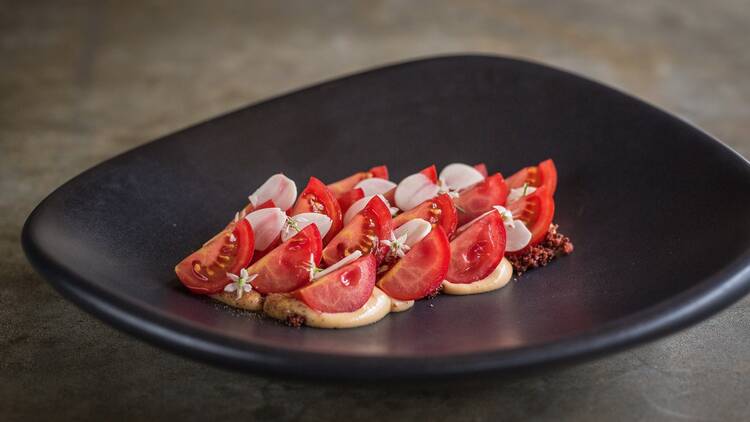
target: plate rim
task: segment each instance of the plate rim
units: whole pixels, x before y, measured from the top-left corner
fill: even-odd
[[[706,140],[719,146],[742,162],[746,171],[750,171],[750,162],[733,149],[689,121],[619,89],[567,70],[530,60],[506,56],[479,54],[452,54],[426,57],[384,65],[334,78],[283,93],[210,118],[129,149],[87,169],[55,189],[38,204],[25,221],[21,235],[22,248],[33,268],[64,297],[84,310],[120,330],[175,353],[221,366],[262,373],[281,374],[308,378],[353,379],[407,379],[443,377],[525,369],[586,359],[620,350],[653,340],[694,324],[716,313],[737,301],[750,291],[750,249],[746,251],[716,273],[704,279],[689,289],[658,303],[580,334],[541,344],[512,349],[425,357],[392,357],[305,352],[266,346],[244,342],[174,321],[98,287],[47,256],[34,240],[35,221],[44,204],[66,186],[114,159],[179,133],[235,113],[311,89],[370,73],[432,61],[478,59],[494,59],[541,67],[597,85],[635,100],[654,111],[675,119],[704,135]]]

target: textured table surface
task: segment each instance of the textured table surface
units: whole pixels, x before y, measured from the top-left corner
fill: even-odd
[[[41,2],[0,2],[0,320],[0,420],[59,419],[131,420],[135,418],[330,420],[342,419],[509,420],[749,420],[750,409],[750,298],[739,302],[718,315],[676,335],[596,361],[534,375],[415,386],[319,384],[234,373],[175,356],[114,330],[60,297],[26,262],[19,244],[21,225],[33,206],[58,185],[92,165],[146,141],[230,109],[321,80],[384,63],[438,53],[473,51],[522,56],[567,68],[628,91],[680,115],[711,132],[746,156],[750,156],[750,28],[750,8],[746,1],[683,1],[467,2],[460,8],[429,2],[370,1],[349,7],[328,2],[211,2],[69,2],[45,5]]]

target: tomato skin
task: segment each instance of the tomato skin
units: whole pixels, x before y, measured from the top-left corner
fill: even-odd
[[[556,190],[557,182],[557,171],[554,163],[552,159],[548,159],[535,166],[530,166],[520,170],[508,178],[506,182],[510,188],[519,188],[523,187],[525,183],[536,188],[544,187],[549,195],[553,196]]]
[[[375,253],[377,260],[381,260],[387,250],[379,247],[380,240],[389,238],[392,228],[390,211],[380,198],[374,196],[367,204],[325,247],[323,251],[323,261],[328,267],[356,250],[360,250],[364,254]]]
[[[432,224],[433,226],[440,225],[444,230],[449,239],[456,230],[458,220],[456,207],[448,194],[441,194],[436,197],[426,201],[414,208],[400,214],[393,219],[393,229],[397,228],[409,221],[416,218],[421,218]]]
[[[364,197],[364,193],[362,189],[358,188],[355,188],[339,196],[338,200],[340,207],[342,213],[345,214],[346,212],[353,203]]]
[[[509,204],[508,208],[513,215],[513,218],[522,221],[532,233],[532,237],[527,247],[521,250],[512,252],[514,254],[519,254],[524,252],[530,247],[542,241],[549,230],[549,228],[552,223],[555,211],[555,205],[553,197],[544,187],[540,187],[533,193],[519,199]]]
[[[376,282],[376,258],[372,255],[365,255],[348,265],[322,277],[311,284],[291,293],[295,298],[303,302],[312,309],[322,312],[334,313],[355,311],[359,309],[369,300]]]
[[[332,220],[331,228],[323,240],[324,244],[334,237],[343,226],[342,220],[343,216],[338,202],[331,191],[317,178],[311,177],[307,186],[302,192],[293,207],[290,216],[293,216],[301,213],[310,212],[325,214]]]
[[[243,219],[236,223],[233,223],[207,243],[199,250],[193,253],[181,261],[175,268],[175,272],[180,281],[193,293],[202,294],[212,294],[220,292],[230,282],[226,274],[228,273],[239,274],[240,270],[248,265],[253,255],[254,247],[254,236],[252,227],[248,221]],[[234,234],[235,242],[230,241],[230,236]],[[228,259],[219,259],[220,256],[228,257]],[[223,268],[220,264],[229,266]]]
[[[436,167],[434,164],[424,169],[419,172],[420,173],[428,177],[433,183],[437,184],[438,180]]]
[[[458,213],[458,225],[459,227],[478,217],[491,209],[495,205],[504,205],[507,199],[509,189],[500,173],[496,173],[486,178],[483,181],[460,192],[459,197],[454,200]]]
[[[424,238],[412,247],[410,251],[379,279],[378,285],[383,291],[393,298],[401,300],[415,300],[423,298],[437,290],[441,284],[449,268],[450,256],[450,247],[448,239],[442,227],[437,226]]]
[[[488,171],[486,166],[485,163],[479,163],[473,166],[476,170],[477,170],[486,178],[488,175]]]
[[[451,256],[449,268],[445,279],[453,283],[471,283],[486,278],[498,266],[504,255],[506,242],[506,233],[502,218],[498,212],[490,212],[459,233],[450,243]]]
[[[309,283],[309,266],[311,254],[316,265],[320,263],[322,248],[320,233],[315,224],[310,224],[294,236],[278,246],[253,264],[247,270],[249,274],[257,274],[257,276],[251,283],[254,289],[262,294],[275,293],[286,293],[297,289]]]
[[[371,175],[371,177],[375,177],[380,178],[387,180],[389,180],[389,173],[388,169],[386,165],[380,165],[382,166],[377,166],[370,169],[369,172]]]
[[[387,166],[383,165],[371,168],[368,172],[358,172],[348,177],[332,183],[327,186],[336,198],[338,198],[342,195],[352,190],[362,180],[374,177],[382,178],[388,180],[389,173]]]
[[[390,190],[384,193],[383,195],[388,202],[391,206],[395,206],[395,195],[396,187],[395,187]]]

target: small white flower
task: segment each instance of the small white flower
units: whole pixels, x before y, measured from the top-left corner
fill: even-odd
[[[380,241],[390,249],[389,253],[399,258],[403,258],[410,248],[406,243],[407,238],[407,234],[404,234],[396,239],[394,232],[391,232],[391,240],[385,239]]]
[[[315,276],[318,272],[322,271],[322,269],[318,268],[315,262],[314,255],[312,254],[311,253],[309,262],[307,264],[307,268],[309,272],[309,280],[312,281],[314,280]]]
[[[255,279],[259,274],[254,274],[250,275],[247,270],[248,269],[243,268],[240,272],[239,276],[231,273],[227,273],[228,278],[233,282],[226,285],[224,289],[225,292],[237,292],[236,298],[237,300],[241,299],[243,293],[247,293],[251,292],[253,288],[250,282]]]
[[[230,242],[233,243],[237,240],[236,236],[232,233],[231,232],[229,239]]]
[[[240,218],[241,218],[240,213],[241,212],[236,212],[234,217],[234,221],[235,223],[239,222]]]
[[[459,195],[458,191],[454,189],[442,178],[441,177],[438,181],[439,193],[446,193],[452,198],[457,198]]]
[[[514,221],[513,216],[511,211],[502,206],[497,205],[493,207],[497,210],[501,217],[503,221],[506,228],[512,228],[514,225]]]

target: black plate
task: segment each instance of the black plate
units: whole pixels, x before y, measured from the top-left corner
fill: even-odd
[[[716,312],[744,295],[750,286],[750,212],[750,167],[745,160],[706,133],[669,114],[605,86],[565,72],[529,62],[496,57],[460,56],[422,60],[391,66],[328,82],[242,109],[154,141],[101,164],[68,182],[43,201],[28,219],[22,236],[30,262],[65,296],[113,325],[174,351],[234,367],[301,375],[352,378],[418,377],[516,369],[608,352],[671,332]],[[387,163],[395,181],[431,163],[486,162],[489,168],[507,174],[551,156],[559,169],[556,222],[576,242],[575,254],[526,275],[497,292],[469,297],[443,297],[418,303],[412,311],[390,316],[373,326],[347,330],[293,329],[253,315],[241,315],[186,292],[173,275],[173,265],[211,236],[243,205],[247,194],[274,172],[284,171],[302,187],[311,174],[330,182],[372,165]]]

